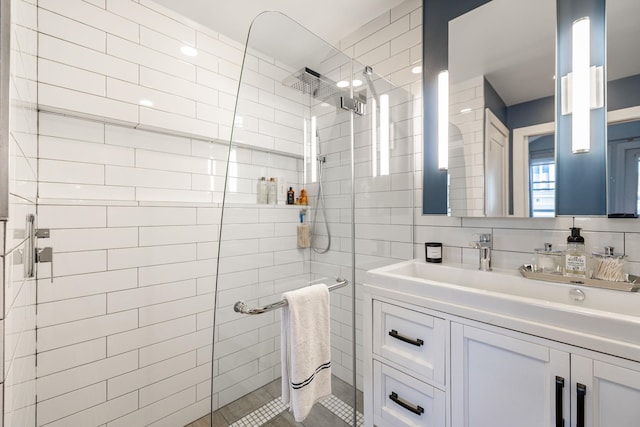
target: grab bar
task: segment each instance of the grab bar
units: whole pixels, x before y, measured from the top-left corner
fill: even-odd
[[[287,300],[282,300],[262,307],[253,308],[249,308],[244,301],[239,301],[235,303],[234,307],[234,311],[239,313],[253,315],[260,314],[271,311],[282,307],[287,305]],[[327,286],[329,291],[332,291],[339,288],[346,286],[349,282],[345,279],[337,278],[335,284]]]

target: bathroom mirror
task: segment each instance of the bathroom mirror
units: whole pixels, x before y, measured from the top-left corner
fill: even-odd
[[[523,201],[513,199],[523,196],[524,183],[514,177],[512,163],[523,147],[514,147],[513,129],[553,121],[554,111],[555,34],[556,30],[555,0],[543,0],[532,2],[525,0],[493,0],[449,21],[448,26],[449,120],[453,128],[459,131],[449,135],[449,211],[452,216],[530,216]]]
[[[608,0],[607,5],[607,43],[608,47],[607,70],[608,79],[607,152],[607,214],[615,216],[632,216],[638,214],[638,189],[639,173],[638,163],[640,142],[640,49],[633,41],[638,39],[640,31],[634,21],[634,17],[640,15],[640,3],[629,0]],[[523,188],[522,192],[514,192],[513,197],[514,216],[526,216],[541,217],[554,215],[552,201],[555,188],[553,169],[555,165],[554,158],[555,152],[551,150],[548,139],[544,149],[541,140],[545,133],[554,133],[554,126],[552,122],[513,129],[513,188]]]
[[[638,161],[640,153],[640,47],[637,42],[640,36],[640,29],[637,23],[637,18],[640,14],[640,2],[633,0],[606,0],[607,26],[607,77],[608,81],[607,92],[608,115],[607,152],[608,202],[607,211],[609,215],[638,215]]]

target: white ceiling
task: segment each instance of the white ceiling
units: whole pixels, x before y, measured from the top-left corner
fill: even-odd
[[[554,94],[553,76],[555,69],[555,0],[494,0],[450,22],[450,51],[459,53],[449,59],[451,83],[481,75],[485,75],[508,106]],[[260,13],[267,10],[280,11],[333,45],[368,22],[403,2],[404,0],[155,0],[156,2],[244,44],[251,21]],[[640,0],[607,0],[608,72],[609,80],[635,74],[640,70],[639,33]]]
[[[260,13],[264,11],[279,11],[289,16],[326,41],[336,46],[340,40],[373,19],[403,2],[403,0],[247,0],[154,0],[159,4],[174,10],[191,19],[207,26],[224,35],[245,44],[247,34],[251,21]]]
[[[494,0],[449,22],[449,64],[450,80],[452,84],[459,83],[478,76],[485,76],[508,106],[554,94],[555,52],[556,21],[555,14],[556,0]]]

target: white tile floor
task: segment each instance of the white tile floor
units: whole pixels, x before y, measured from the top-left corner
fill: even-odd
[[[284,411],[289,409],[289,405],[285,405],[279,397],[273,400],[233,423],[230,427],[253,427],[263,425]],[[333,395],[319,402],[325,407],[349,425],[352,421],[352,408],[342,400]],[[357,412],[356,427],[360,427],[364,425],[363,413]]]

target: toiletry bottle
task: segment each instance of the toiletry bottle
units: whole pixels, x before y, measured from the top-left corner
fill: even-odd
[[[564,254],[562,251],[554,251],[551,243],[544,243],[544,248],[537,248],[534,250],[535,254],[535,258],[534,271],[543,273],[556,274],[561,274],[564,260],[563,258]]]
[[[571,229],[571,234],[567,239],[567,248],[565,254],[565,276],[585,278],[587,269],[587,259],[585,250],[584,239],[580,234],[580,228],[572,227]]]
[[[289,189],[287,192],[287,204],[289,205],[293,205],[295,201],[295,196],[292,187],[289,187]]]
[[[300,191],[300,195],[299,199],[298,204],[303,205],[307,205],[308,203],[308,201],[306,191],[303,187]]]
[[[277,200],[277,184],[275,180],[275,178],[271,177],[268,184],[268,203],[271,204],[276,204]]]
[[[268,199],[268,189],[267,182],[265,177],[261,177],[261,178],[258,183],[257,196],[257,203],[260,204],[266,204]]]

